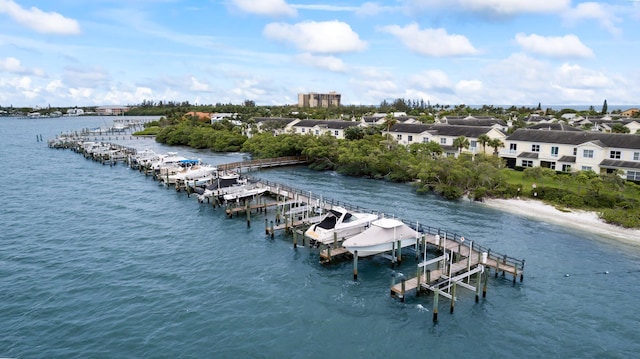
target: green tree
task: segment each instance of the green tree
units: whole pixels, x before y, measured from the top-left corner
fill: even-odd
[[[602,109],[601,112],[602,115],[607,114],[608,109],[607,100],[605,99],[603,103]]]
[[[614,133],[630,133],[630,129],[622,124],[620,123],[614,123],[611,127],[611,132]]]
[[[455,138],[453,142],[453,147],[457,148],[458,149],[458,153],[460,154],[462,153],[462,149],[468,149],[470,145],[470,143],[468,139],[464,136],[460,136],[456,138]]]
[[[488,135],[484,134],[483,134],[479,136],[477,140],[483,147],[483,153],[487,154],[486,153],[486,146],[491,140],[491,139]]]
[[[494,151],[493,154],[496,155],[498,154],[500,148],[504,146],[504,144],[501,140],[496,138],[497,139],[491,139],[488,143],[489,146],[493,148]]]

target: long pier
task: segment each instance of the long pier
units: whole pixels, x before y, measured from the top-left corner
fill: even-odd
[[[478,302],[480,294],[486,298],[488,277],[492,270],[495,277],[511,274],[514,283],[523,281],[525,261],[495,252],[456,233],[395,217],[419,233],[414,246],[402,248],[399,241],[389,253],[379,254],[391,260],[391,265],[401,265],[403,258],[402,251],[416,255],[415,276],[408,278],[395,278],[390,288],[390,295],[403,301],[409,292],[415,291],[416,296],[426,293],[434,293],[434,321],[437,321],[439,296],[450,299],[450,311],[454,309],[457,289],[462,288],[474,291]],[[304,229],[322,219],[321,214],[337,205],[353,212],[372,213],[384,218],[384,213],[368,209],[338,200],[327,198],[283,184],[253,177],[245,176],[255,187],[263,189],[261,194],[225,203],[225,213],[230,217],[245,214],[248,226],[250,226],[252,211],[265,212],[265,234],[272,237],[277,229],[293,235],[293,243],[295,249],[301,236],[301,245],[318,247],[320,261],[327,264],[339,258],[352,258],[354,267],[354,280],[357,280],[358,271],[357,266],[359,256],[350,254],[341,244],[346,238],[335,237],[330,242],[316,242],[304,236]],[[239,173],[279,166],[299,165],[309,162],[305,156],[290,156],[276,158],[234,162],[216,166],[223,171],[235,171]],[[128,163],[137,149],[112,144],[116,158],[106,158],[109,152],[96,158],[83,153],[87,157],[103,163],[115,164],[120,160]],[[51,148],[69,148],[82,153],[79,143],[86,140],[82,137],[77,138],[69,137],[48,141]],[[269,208],[276,208],[275,220],[268,221],[266,213]],[[435,257],[429,258],[432,253]]]

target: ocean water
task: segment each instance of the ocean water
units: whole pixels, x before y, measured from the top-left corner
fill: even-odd
[[[490,279],[487,296],[475,304],[474,293],[459,289],[455,312],[449,314],[449,301],[441,297],[438,323],[432,322],[433,296],[409,296],[404,303],[388,296],[393,275],[413,276],[415,261],[410,258],[394,269],[382,258],[360,259],[358,282],[353,282],[351,261],[321,266],[316,249],[293,248],[291,238],[278,233],[273,240],[264,235],[264,214],[253,214],[250,228],[243,217],[228,219],[221,209],[202,204],[122,165],[101,165],[71,151],[49,149],[45,141],[64,131],[103,126],[104,118],[82,118],[26,119],[0,118],[0,153],[5,169],[0,175],[0,357],[27,358],[365,358],[461,357],[494,358],[633,358],[640,353],[640,247],[621,243],[608,238],[512,215],[474,203],[445,201],[434,196],[416,195],[411,186],[344,177],[332,172],[315,172],[302,167],[258,171],[253,175],[460,234],[495,251],[526,260],[524,283],[513,284],[510,276]],[[196,156],[211,164],[241,160],[244,154],[222,154],[161,146],[150,140],[135,140],[129,145]],[[265,218],[274,219],[272,210]]]

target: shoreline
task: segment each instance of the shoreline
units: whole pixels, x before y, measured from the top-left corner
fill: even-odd
[[[604,237],[613,239],[636,245],[640,245],[640,229],[630,229],[621,227],[607,223],[600,219],[596,213],[582,210],[570,210],[567,212],[561,211],[553,206],[538,200],[522,199],[486,199],[481,203],[488,207],[497,209],[505,212],[571,228],[579,229],[586,232],[595,233]]]

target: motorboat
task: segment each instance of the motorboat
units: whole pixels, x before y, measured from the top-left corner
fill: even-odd
[[[267,187],[258,186],[254,183],[247,183],[239,186],[226,187],[223,191],[228,192],[222,196],[224,200],[226,202],[238,201],[257,196],[266,192],[271,188]]]
[[[329,209],[320,222],[311,226],[305,233],[305,236],[320,243],[331,243],[335,240],[341,241],[362,232],[369,227],[372,222],[378,219],[378,215],[370,213],[351,212],[342,207],[336,206]]]
[[[185,181],[208,176],[212,176],[217,173],[217,167],[202,164],[200,160],[190,159],[183,159],[178,162],[178,165],[181,169],[175,173],[167,176],[166,180],[167,184],[172,184]]]
[[[364,257],[386,252],[390,251],[398,247],[398,240],[402,248],[414,245],[421,234],[401,221],[393,218],[383,218],[372,222],[370,227],[366,230],[359,234],[349,238],[342,243],[342,246],[354,255],[357,250],[357,257]]]

